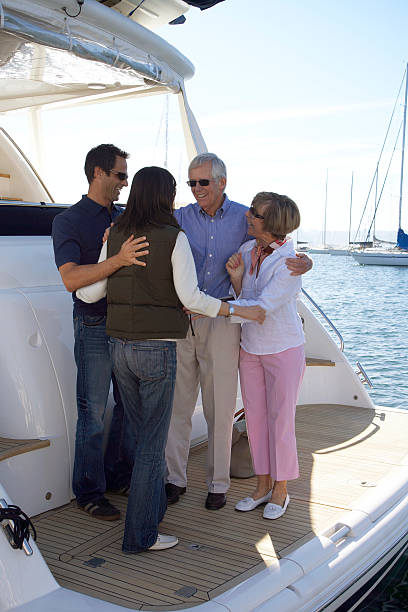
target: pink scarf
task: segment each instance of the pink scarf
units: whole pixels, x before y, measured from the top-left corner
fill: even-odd
[[[249,273],[252,275],[256,267],[256,279],[258,276],[260,267],[265,258],[269,256],[276,249],[283,245],[286,241],[286,239],[282,241],[278,240],[265,247],[258,245],[254,246],[251,251],[251,265]]]

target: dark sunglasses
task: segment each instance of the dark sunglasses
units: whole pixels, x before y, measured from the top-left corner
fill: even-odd
[[[189,180],[187,181],[187,185],[190,187],[195,187],[198,182],[200,186],[208,186],[211,180],[214,180],[212,179],[200,179],[198,180]]]
[[[110,170],[109,172],[114,174],[117,175],[117,176],[120,181],[124,181],[128,179],[128,174],[123,172],[121,172],[114,170]]]
[[[257,213],[256,210],[254,206],[252,206],[249,208],[249,212],[252,217],[257,218],[263,220],[265,219],[265,217]]]

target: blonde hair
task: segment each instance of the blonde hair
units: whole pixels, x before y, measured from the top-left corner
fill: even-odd
[[[260,192],[253,199],[252,204],[258,211],[261,206],[263,207],[262,214],[264,217],[264,224],[263,229],[279,239],[284,239],[286,235],[292,232],[300,226],[300,212],[295,202],[286,196],[271,192]]]

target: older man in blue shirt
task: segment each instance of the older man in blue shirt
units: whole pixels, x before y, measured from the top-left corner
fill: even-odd
[[[230,456],[233,419],[236,407],[240,329],[240,324],[231,324],[224,316],[215,319],[201,318],[193,320],[194,336],[190,329],[186,339],[178,341],[177,358],[177,376],[172,415],[166,451],[166,457],[168,473],[166,488],[169,503],[175,503],[186,490],[187,482],[186,472],[192,424],[192,417],[201,385],[203,409],[208,428],[207,497],[205,505],[207,509],[217,510],[226,504],[226,493],[230,484]],[[175,216],[188,237],[195,261],[199,287],[203,291],[219,299],[228,295],[230,282],[225,266],[228,259],[248,239],[246,215],[247,207],[231,200],[225,195],[226,179],[226,166],[215,154],[207,153],[194,157],[189,167],[189,184],[197,202],[175,211]],[[286,261],[293,274],[302,274],[311,268],[312,262],[308,257],[291,259]]]

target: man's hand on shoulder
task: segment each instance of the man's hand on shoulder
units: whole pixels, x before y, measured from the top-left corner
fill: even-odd
[[[116,255],[118,263],[120,267],[133,265],[146,266],[146,262],[138,260],[138,258],[148,254],[149,252],[147,248],[149,244],[144,236],[137,238],[132,234],[122,245],[118,254]]]
[[[287,258],[286,261],[287,268],[291,271],[291,275],[296,276],[304,274],[309,271],[310,271],[313,265],[313,260],[304,253],[296,253],[296,257],[292,258]]]
[[[147,247],[149,244],[144,236],[135,239],[132,234],[122,245],[120,250],[116,255],[95,264],[89,264],[83,265],[72,262],[68,262],[59,267],[59,271],[63,282],[66,288],[69,292],[73,292],[81,288],[92,284],[106,278],[124,266],[137,265],[145,267],[146,263],[137,259],[149,253]]]

